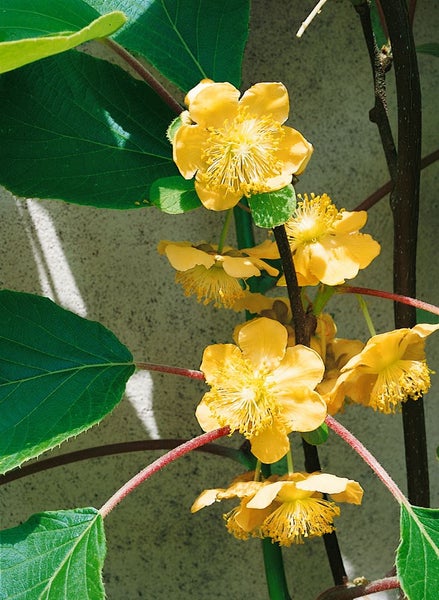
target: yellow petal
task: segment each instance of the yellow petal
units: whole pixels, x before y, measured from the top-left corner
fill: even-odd
[[[179,245],[169,244],[165,250],[166,255],[170,263],[176,270],[183,271],[190,269],[196,265],[202,265],[208,269],[215,263],[214,257],[198,249],[191,246],[187,247],[183,247]]]
[[[242,361],[242,354],[238,347],[232,344],[215,344],[205,348],[203,355],[202,363],[200,367],[205,376],[206,381],[209,385],[213,386],[217,384],[221,386],[224,382],[225,374],[229,369],[233,369],[237,365],[241,365]]]
[[[298,386],[305,386],[313,389],[323,378],[325,367],[321,357],[313,350],[302,345],[297,345],[292,347],[288,347],[282,360],[278,367],[273,374],[276,384],[276,394],[284,391],[288,394],[288,389]]]
[[[289,431],[298,431],[302,432],[311,431],[319,427],[325,420],[327,413],[327,407],[325,402],[319,394],[306,387],[296,387],[276,395],[282,411],[282,419],[285,421]]]
[[[258,491],[252,499],[248,503],[246,507],[256,509],[262,509],[270,505],[273,501],[279,492],[286,483],[283,481],[279,481],[274,483],[266,485]]]
[[[255,368],[273,370],[278,366],[285,353],[288,334],[286,328],[277,321],[264,317],[253,320],[247,323],[239,330],[238,337],[238,343],[243,352],[243,356],[252,363]]]
[[[223,83],[211,83],[199,85],[188,93],[187,97],[190,116],[197,123],[203,127],[221,127],[227,119],[231,120],[236,116],[238,109],[238,103],[240,92],[230,83],[225,82]]]
[[[270,240],[266,239],[260,244],[256,246],[250,248],[246,248],[241,251],[251,256],[254,256],[259,258],[272,259],[279,259],[280,257],[278,248],[276,243]]]
[[[201,79],[200,83],[190,90],[185,97],[184,101],[187,106],[189,106],[192,101],[193,101],[200,91],[209,86],[215,83],[214,82],[214,81],[210,79],[206,78],[202,80]]]
[[[278,159],[284,164],[283,172],[287,171],[289,173],[299,175],[304,171],[313,153],[313,147],[311,143],[306,140],[300,132],[290,127],[285,126],[281,128],[284,134],[280,142],[279,148],[276,154]]]
[[[205,507],[213,504],[217,499],[218,493],[225,490],[219,489],[209,489],[203,491],[196,499],[193,504],[191,508],[191,512],[194,513],[200,510]]]
[[[333,475],[324,473],[315,473],[310,475],[305,479],[296,483],[297,488],[309,491],[317,491],[323,493],[331,494],[343,492],[345,491],[350,480]]]
[[[347,502],[359,505],[362,501],[363,494],[364,492],[360,484],[355,481],[349,480],[349,481],[344,492],[333,494],[331,494],[332,499],[338,502]]]
[[[258,435],[254,436],[250,439],[252,452],[262,463],[271,464],[281,459],[289,451],[290,447],[289,439],[285,431],[284,427],[275,423],[270,427],[264,428]]]
[[[270,514],[271,508],[267,507],[267,508],[261,510],[251,509],[248,506],[248,500],[243,500],[238,511],[236,512],[234,517],[237,524],[246,532],[250,532],[261,526],[266,517]]]
[[[244,257],[237,257],[223,256],[222,259],[222,264],[225,272],[229,275],[233,277],[240,278],[247,278],[253,276],[260,276],[260,270],[255,266],[251,260]]]
[[[204,129],[197,125],[186,126],[182,125],[175,134],[173,142],[173,159],[182,175],[186,179],[191,179],[202,165],[202,158],[204,145],[208,136],[208,132]]]
[[[430,335],[434,332],[438,330],[439,330],[439,323],[437,324],[418,324],[412,328],[412,331],[421,337],[426,337]]]
[[[240,105],[248,107],[249,115],[259,117],[270,116],[281,124],[287,120],[289,113],[289,102],[288,91],[282,83],[278,82],[262,82],[254,85],[245,92],[240,101]]]
[[[219,428],[220,426],[219,422],[215,419],[206,403],[203,398],[197,407],[195,415],[201,427],[205,432],[212,431]]]
[[[200,200],[207,209],[217,211],[221,211],[226,210],[235,206],[243,196],[242,192],[235,192],[231,191],[226,188],[222,189],[218,188],[214,190],[210,189],[201,181],[195,180],[195,190]]]
[[[364,226],[367,221],[368,216],[366,211],[343,211],[339,213],[340,218],[333,222],[333,228],[336,232],[338,234],[357,232]]]

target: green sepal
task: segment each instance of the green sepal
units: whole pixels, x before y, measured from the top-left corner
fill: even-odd
[[[251,209],[254,222],[257,226],[264,228],[272,228],[280,225],[286,222],[292,215],[296,207],[296,196],[294,188],[291,184],[275,191],[252,195],[248,200],[249,205]]]
[[[198,208],[202,205],[195,190],[193,180],[187,180],[178,176],[174,176],[156,180],[151,186],[149,194],[149,204],[155,206],[165,213],[172,214],[181,214]]]
[[[308,432],[301,432],[302,437],[308,444],[316,446],[326,442],[329,436],[329,431],[328,427],[325,422],[321,424],[318,428],[312,431]]]
[[[182,120],[180,115],[171,122],[167,130],[166,135],[171,144],[172,143],[174,139],[175,135],[182,124]]]

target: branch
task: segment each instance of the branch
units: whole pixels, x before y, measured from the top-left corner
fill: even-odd
[[[400,588],[400,585],[396,577],[387,577],[382,579],[376,580],[363,585],[347,585],[338,586],[328,589],[318,596],[316,600],[348,600],[387,590]]]

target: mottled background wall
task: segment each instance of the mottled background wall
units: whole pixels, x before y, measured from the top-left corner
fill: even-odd
[[[0,207],[1,241],[0,286],[45,295],[81,315],[104,323],[130,348],[136,359],[198,368],[204,345],[230,340],[233,327],[242,316],[201,306],[185,298],[173,283],[174,273],[156,250],[159,239],[217,239],[222,219],[204,210],[173,218],[152,209],[130,212],[112,212],[51,201],[18,200],[2,190]],[[373,97],[370,67],[357,16],[348,0],[330,0],[300,41],[294,34],[315,3],[311,0],[255,0],[252,7],[249,41],[244,62],[243,89],[258,81],[283,81],[290,90],[292,109],[289,123],[300,130],[315,145],[315,154],[297,189],[303,192],[328,192],[339,207],[352,208],[388,179],[376,127],[367,120]],[[225,532],[221,516],[224,507],[217,505],[191,516],[188,508],[202,488],[225,485],[238,471],[233,463],[200,453],[186,457],[158,474],[123,502],[106,520],[108,551],[104,576],[109,600],[144,598],[190,600],[265,600],[267,596],[259,541],[239,542]],[[398,508],[389,493],[373,478],[367,466],[334,436],[320,451],[324,470],[359,480],[365,489],[364,507],[344,506],[338,522],[339,540],[350,577],[378,578],[391,568],[398,539]],[[190,437],[201,433],[193,413],[205,387],[201,383],[159,374],[138,373],[130,380],[126,397],[109,419],[61,448],[60,452],[106,443],[149,438]],[[12,527],[38,511],[81,506],[101,506],[116,489],[158,454],[150,452],[95,459],[31,476],[0,488],[1,526]],[[405,484],[400,415],[386,417],[353,406],[340,418],[379,458],[404,490]],[[439,172],[437,163],[423,172],[419,236],[419,297],[438,303],[437,231],[439,226],[437,184]],[[318,539],[284,552],[292,597],[302,600],[310,600],[332,583],[322,544]],[[382,254],[357,282],[391,290],[391,216],[387,199],[371,210],[367,229],[383,244]],[[424,156],[437,148],[437,58],[419,54],[423,98]],[[436,377],[426,401],[433,502],[438,505],[439,480],[435,452],[437,444],[439,381]],[[342,337],[368,337],[354,297],[343,297],[330,304]],[[435,41],[438,24],[434,1],[419,0],[415,24],[416,41],[420,44]],[[371,300],[370,307],[378,331],[392,329],[392,305]],[[428,342],[431,368],[439,370],[439,337]],[[396,117],[393,73],[389,75],[389,104],[393,123]],[[301,468],[300,442],[294,440],[296,462]],[[375,596],[379,600],[394,598],[391,592]],[[225,442],[237,446],[240,440],[234,438]]]

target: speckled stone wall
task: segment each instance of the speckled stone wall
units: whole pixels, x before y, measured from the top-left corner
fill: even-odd
[[[65,307],[109,327],[133,352],[135,359],[198,368],[203,348],[209,343],[230,341],[232,330],[240,315],[201,306],[183,296],[173,282],[174,273],[155,248],[160,239],[216,239],[222,226],[218,215],[202,210],[174,218],[153,209],[129,212],[99,210],[52,201],[18,200],[2,190],[0,208],[1,241],[0,286],[50,296]],[[370,67],[358,19],[348,0],[331,0],[299,41],[294,34],[314,5],[314,0],[254,0],[252,9],[249,41],[244,62],[243,89],[258,81],[284,81],[290,92],[292,108],[289,124],[300,130],[315,145],[315,153],[298,186],[298,192],[328,192],[339,207],[353,208],[388,179],[376,127],[367,120],[373,97]],[[224,507],[217,504],[193,516],[188,512],[194,498],[203,488],[226,485],[240,470],[231,462],[198,452],[168,467],[139,488],[106,519],[108,551],[104,575],[108,599],[265,600],[267,595],[259,540],[239,542],[226,533],[221,516]],[[336,528],[349,577],[379,578],[391,568],[398,539],[398,507],[389,494],[347,446],[333,436],[320,452],[323,469],[361,482],[365,490],[363,507],[344,505]],[[205,389],[202,383],[155,373],[138,373],[130,380],[126,398],[105,422],[60,448],[60,452],[113,442],[151,438],[187,438],[201,433],[193,412]],[[99,508],[119,486],[158,455],[150,452],[94,459],[31,476],[0,488],[1,526],[12,527],[39,511],[92,505]],[[405,486],[400,415],[383,417],[365,409],[352,407],[340,418],[377,456],[404,490]],[[419,298],[438,303],[437,231],[439,226],[437,184],[439,172],[437,163],[423,172],[419,234]],[[292,598],[311,600],[332,583],[322,543],[318,538],[284,552]],[[357,280],[359,285],[391,289],[391,216],[387,199],[371,210],[367,228],[382,245],[382,254]],[[424,128],[423,156],[437,149],[437,58],[420,54]],[[367,332],[353,297],[342,297],[330,305],[342,337],[367,338]],[[436,460],[439,386],[437,375],[426,401],[433,502],[438,505],[439,480]],[[438,24],[433,1],[418,1],[415,29],[417,43],[434,42]],[[378,331],[392,329],[392,305],[372,300],[369,304]],[[439,371],[439,337],[428,342],[430,367]],[[389,76],[389,104],[393,123],[396,115],[392,72]],[[297,467],[303,467],[299,440],[293,440]],[[377,600],[396,598],[394,593],[376,595]],[[238,438],[224,442],[237,447]]]

